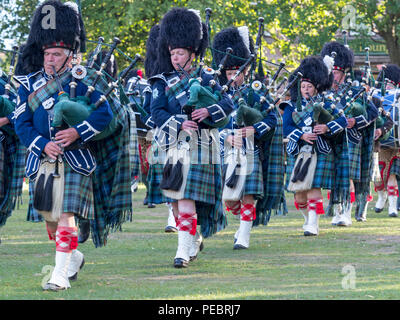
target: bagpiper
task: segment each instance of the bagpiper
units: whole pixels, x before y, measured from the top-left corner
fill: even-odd
[[[152,86],[151,116],[156,125],[153,148],[159,146],[153,153],[152,163],[163,163],[162,172],[160,166],[151,166],[149,174],[149,201],[153,203],[171,202],[177,222],[178,234],[178,246],[174,260],[174,267],[178,268],[187,267],[190,261],[196,258],[203,245],[202,237],[208,237],[226,227],[226,217],[222,207],[221,163],[220,163],[218,131],[214,126],[222,125],[233,109],[232,102],[226,93],[221,94],[220,85],[215,85],[211,91],[206,87],[211,79],[202,69],[193,67],[194,59],[207,49],[208,41],[208,32],[197,11],[185,8],[172,8],[161,20],[159,33],[157,63],[159,74],[148,79]],[[201,93],[211,100],[196,100],[202,97]],[[201,230],[197,232],[197,225],[201,225]],[[200,93],[196,98],[195,93]]]
[[[230,27],[222,30],[215,35],[212,46],[213,54],[213,63],[220,68],[216,71],[220,74],[219,79],[220,85],[225,85],[234,78],[227,93],[231,96],[235,109],[229,123],[224,127],[220,129],[221,150],[224,178],[224,185],[223,198],[227,210],[234,215],[240,215],[240,225],[234,236],[234,244],[233,249],[249,249],[251,230],[256,217],[262,213],[256,211],[256,203],[264,197],[264,184],[268,190],[268,179],[272,179],[272,176],[268,176],[268,167],[271,144],[277,124],[277,109],[272,109],[267,112],[269,105],[269,99],[261,100],[260,94],[245,80],[249,75],[250,65],[237,75],[241,67],[249,60],[250,56],[255,54],[253,40],[246,25],[241,27]],[[276,143],[278,148],[273,156],[283,155],[282,139]],[[275,180],[271,183],[276,187],[275,191],[279,191],[279,181]],[[283,176],[283,170],[278,173]],[[280,192],[275,192],[277,198]],[[281,159],[283,167],[283,157]]]
[[[334,149],[335,140],[344,130],[347,125],[346,118],[335,109],[331,101],[325,99],[323,92],[329,89],[332,82],[332,76],[330,72],[330,61],[325,61],[320,57],[311,56],[303,59],[299,66],[289,78],[290,83],[298,76],[297,84],[293,86],[290,92],[290,102],[284,102],[285,106],[283,115],[284,135],[289,141],[286,148],[288,154],[287,175],[286,187],[288,191],[294,192],[295,206],[302,214],[304,218],[303,230],[305,236],[315,236],[319,234],[319,216],[325,213],[321,189],[332,189],[335,179],[335,158]]]
[[[378,106],[383,109],[381,112],[387,113],[392,120],[394,124],[390,131],[382,130],[384,128],[376,128],[375,139],[382,138],[377,142],[376,149],[378,153],[379,169],[379,179],[375,183],[375,189],[378,194],[378,199],[375,206],[375,212],[382,212],[387,200],[388,204],[388,213],[390,217],[398,217],[397,201],[399,196],[397,179],[400,177],[400,149],[399,124],[399,110],[400,106],[399,101],[400,89],[399,91],[400,81],[400,67],[394,64],[389,64],[383,67],[377,82],[381,85],[373,94],[373,98],[377,99]]]
[[[45,219],[49,239],[55,241],[56,248],[55,259],[55,267],[48,282],[42,289],[56,291],[70,288],[70,281],[77,280],[77,275],[84,263],[84,256],[78,249],[78,237],[75,218],[90,219],[92,239],[96,247],[106,245],[109,231],[118,230],[123,222],[131,219],[132,209],[130,182],[130,152],[124,152],[132,137],[124,107],[119,105],[118,99],[105,95],[113,92],[104,78],[97,76],[96,72],[79,65],[71,70],[69,64],[75,65],[73,58],[77,52],[85,50],[85,30],[81,15],[75,3],[53,0],[42,3],[34,12],[26,45],[22,54],[23,69],[31,73],[16,77],[20,84],[18,95],[18,102],[15,113],[17,134],[29,151],[26,163],[26,174],[33,186],[33,206]],[[49,18],[54,19],[55,27],[51,28],[42,21],[49,23],[46,8],[55,14]]]
[[[353,80],[352,69],[354,65],[354,55],[352,51],[348,46],[335,41],[325,43],[321,51],[321,57],[330,56],[334,55],[333,73],[333,81],[330,94],[340,101],[336,104],[338,109],[345,109],[345,113],[348,123],[346,130],[349,163],[348,168],[348,175],[350,199],[334,205],[334,215],[332,219],[331,224],[335,226],[350,226],[352,223],[351,215],[353,203],[357,203],[356,214],[356,218],[366,209],[370,191],[370,183],[372,179],[372,160],[374,140],[374,122],[378,115],[378,111],[375,105],[367,100],[367,96],[364,92],[365,88],[362,86],[354,87]],[[334,189],[331,193],[338,193]]]

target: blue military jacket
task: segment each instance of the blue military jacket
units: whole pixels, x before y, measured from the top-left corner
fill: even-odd
[[[285,106],[283,117],[283,135],[289,139],[288,143],[286,147],[287,153],[294,156],[298,154],[302,146],[306,145],[307,143],[301,139],[303,133],[312,133],[312,124],[313,111],[309,114],[301,121],[297,125],[293,118],[293,112],[296,112],[296,102],[289,101],[291,102],[285,102],[286,108]],[[327,123],[329,130],[325,135],[318,135],[316,143],[316,148],[318,152],[326,154],[331,153],[332,148],[327,138],[335,135],[343,131],[347,125],[347,121],[344,115],[337,118]],[[307,105],[307,100],[303,98],[302,101],[302,109]],[[333,108],[332,114],[337,116],[338,110]],[[328,101],[326,104],[330,104]]]
[[[28,177],[34,178],[38,170],[40,163],[40,159],[44,154],[44,149],[47,143],[54,139],[58,129],[50,126],[53,119],[52,108],[57,102],[58,91],[51,96],[45,97],[43,102],[34,111],[30,108],[28,100],[29,96],[39,89],[45,86],[47,82],[51,77],[42,70],[25,76],[19,76],[14,78],[21,84],[18,93],[17,106],[14,114],[16,132],[22,142],[28,149],[29,153],[26,165],[26,173]],[[77,148],[66,148],[63,156],[70,166],[77,172],[85,175],[89,175],[96,169],[96,163],[90,151],[84,144],[105,129],[112,119],[112,111],[107,101],[106,101],[90,114],[88,118],[82,122],[74,126],[80,137],[77,142]],[[82,96],[86,94],[87,90],[87,86],[78,80],[76,91],[76,96]],[[101,96],[100,92],[94,91],[91,95],[90,102],[95,103]],[[62,87],[65,92],[69,93],[69,84]]]

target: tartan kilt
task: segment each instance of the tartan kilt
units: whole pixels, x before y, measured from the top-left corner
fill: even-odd
[[[392,163],[390,170],[390,175],[393,175],[391,174],[398,176],[396,177],[400,177],[400,159],[397,159],[396,157]]]
[[[263,197],[264,190],[263,179],[263,175],[261,162],[258,155],[254,155],[252,164],[253,166],[252,172],[247,175],[245,181],[243,195],[253,195],[255,199],[259,199]],[[227,164],[223,164],[223,173],[224,181],[223,185],[225,185],[226,174]]]
[[[76,172],[70,167],[66,161],[64,161],[64,172],[65,184],[64,191],[63,208],[63,212],[73,213],[78,216],[85,219],[94,219],[94,205],[93,190],[92,179],[91,175],[89,176],[85,176]]]
[[[400,159],[396,158],[392,161],[389,173],[389,175],[396,175],[399,179],[400,177]],[[390,152],[391,149],[385,148],[381,148],[381,152]],[[397,150],[393,149],[392,148],[393,152],[392,157],[393,157],[397,154]],[[380,163],[379,165],[380,173],[381,171],[382,173],[383,167]],[[381,161],[380,157],[379,160],[380,161]],[[381,154],[380,152],[379,154]]]
[[[333,189],[334,169],[334,157],[333,152],[326,154],[322,154],[317,151],[317,162],[312,185],[312,188]],[[292,172],[294,169],[294,165],[297,157],[289,155],[287,156],[286,179],[286,190],[289,184]]]
[[[160,185],[162,180],[163,172],[163,164],[156,163],[149,166],[149,170],[147,176],[148,190],[147,198],[149,203],[158,204],[169,202],[175,201],[164,196],[161,190]]]
[[[89,219],[95,219],[94,210],[92,176],[85,176],[74,171],[65,160],[64,162],[64,186],[63,209],[63,213],[72,213],[80,218]],[[33,208],[34,187],[37,177],[34,181],[30,179],[29,193],[30,197],[27,221],[38,222],[42,220],[42,218],[38,212]]]
[[[355,144],[349,141],[348,144],[349,155],[350,169],[350,179],[354,180],[355,181],[359,181],[361,178],[361,155],[362,143]]]
[[[220,168],[220,164],[190,164],[189,170],[184,193],[184,198],[209,204],[215,204],[215,194],[222,191],[220,190],[216,190],[214,176]],[[150,203],[159,204],[167,202],[174,202],[175,200],[164,196],[160,187],[161,181],[162,181],[164,165],[162,164],[151,164],[148,175],[148,200]]]
[[[27,215],[27,221],[34,222],[41,222],[44,220],[42,216],[38,211],[34,209],[33,205],[34,191],[34,187],[36,180],[35,181],[31,180],[29,180],[29,199]]]
[[[189,167],[183,198],[195,201],[198,223],[201,227],[201,232],[204,237],[208,237],[225,228],[227,224],[226,216],[222,206],[222,172],[220,163],[214,164],[200,164],[192,163]],[[149,158],[150,168],[147,176],[148,186],[148,202],[158,204],[168,202],[175,202],[178,200],[169,198],[164,196],[160,187],[163,175],[164,164],[159,158],[159,153],[155,143],[150,151]]]

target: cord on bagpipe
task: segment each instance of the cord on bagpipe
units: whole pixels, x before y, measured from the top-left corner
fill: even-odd
[[[105,45],[101,36],[97,43],[96,50],[87,64],[88,69],[75,63],[71,72],[72,80],[70,83],[71,89],[77,86],[76,81],[80,80],[88,85],[88,89],[85,95],[75,97],[75,90],[72,90],[72,96],[63,91],[60,79],[55,72],[55,76],[58,86],[59,92],[58,101],[54,106],[54,118],[52,124],[53,127],[60,127],[64,121],[70,126],[77,125],[83,121],[96,109],[107,100],[128,74],[138,61],[143,59],[137,54],[133,60],[131,59],[131,64],[120,74],[118,78],[105,85],[104,74],[104,70],[113,53],[120,41],[116,36],[98,70],[94,71],[90,66],[93,66],[93,61],[100,50],[102,45]],[[114,114],[112,121],[104,130],[95,136],[92,140],[100,140],[112,134],[118,127],[117,119]],[[91,95],[97,88],[102,82],[102,96],[94,103],[90,103]]]

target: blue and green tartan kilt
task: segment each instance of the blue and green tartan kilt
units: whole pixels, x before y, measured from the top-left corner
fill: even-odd
[[[93,189],[91,176],[85,176],[76,172],[70,167],[66,161],[64,161],[64,186],[63,209],[63,213],[72,213],[80,218],[89,219],[95,219],[94,210]],[[33,207],[34,186],[36,181],[36,178],[35,181],[30,180],[30,184],[29,191],[30,197],[27,221],[37,222],[42,220],[38,212]]]
[[[202,164],[204,163],[191,163],[189,167],[184,194],[184,199],[188,199],[209,204],[215,204],[215,199],[217,192],[221,192],[221,190],[216,190],[215,179],[215,175],[221,176],[221,163],[214,164],[210,163]],[[153,162],[150,166],[148,176],[148,202],[158,204],[168,202],[174,202],[175,200],[164,196],[160,187],[163,175],[163,170],[164,166],[163,163],[159,163],[158,152],[154,144],[151,153],[152,151],[152,156]],[[213,159],[211,156],[212,148],[209,149],[210,155],[209,159]]]
[[[85,219],[95,219],[94,210],[94,203],[93,192],[92,177],[83,175],[76,172],[70,167],[66,161],[64,161],[64,174],[65,184],[64,191],[63,208],[63,212],[73,213],[78,216]]]
[[[184,195],[184,199],[188,199],[209,204],[215,204],[215,194],[221,190],[216,190],[214,179],[214,175],[216,174],[216,170],[219,170],[220,166],[219,164],[191,164],[189,168]],[[162,180],[164,166],[161,164],[154,164],[150,166],[148,177],[148,182],[149,186],[148,195],[148,201],[151,203],[158,204],[168,202],[174,202],[175,200],[164,196],[160,187],[160,184]]]
[[[163,164],[161,164],[155,163],[157,164],[152,164],[149,166],[149,170],[147,175],[148,191],[147,198],[149,203],[159,204],[163,203],[176,201],[164,196],[161,190],[160,185],[162,180],[163,172]]]
[[[317,162],[313,180],[312,187],[313,188],[331,189],[333,187],[334,171],[334,159],[333,152],[327,154],[317,153]],[[288,187],[296,159],[297,158],[288,154],[287,158],[286,177],[286,189]]]
[[[361,142],[357,144],[355,144],[349,141],[348,144],[349,155],[350,171],[350,179],[354,180],[355,181],[359,181],[361,178],[361,148],[362,146]]]
[[[34,189],[35,181],[29,180],[29,199],[27,215],[27,221],[34,222],[41,222],[43,221],[43,217],[42,216],[38,211],[34,209],[33,205]]]
[[[259,199],[263,197],[264,190],[263,179],[263,175],[261,162],[258,156],[255,155],[252,162],[252,170],[246,177],[244,188],[243,195],[253,195],[255,199]],[[223,173],[224,181],[223,186],[225,183],[225,178],[226,170],[228,165],[226,163],[223,167]]]

